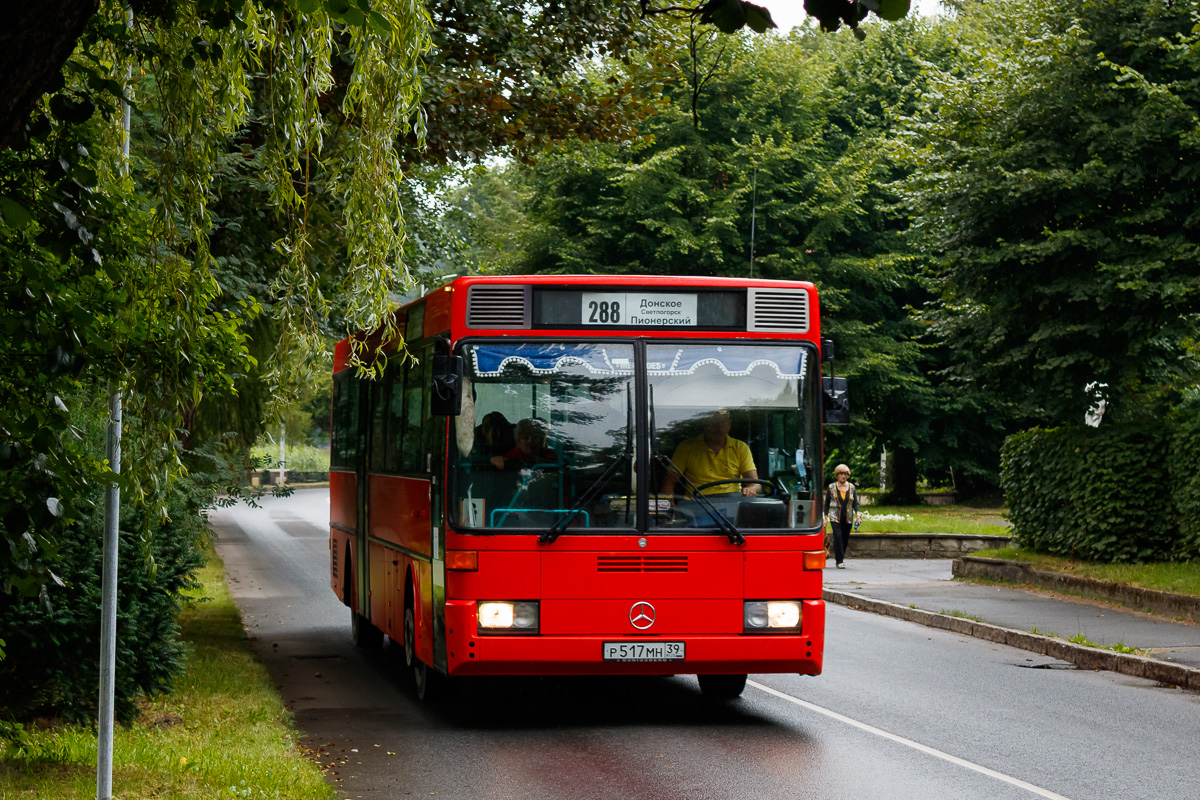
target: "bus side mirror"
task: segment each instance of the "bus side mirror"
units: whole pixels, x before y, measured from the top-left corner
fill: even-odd
[[[835,346],[832,339],[822,338],[821,341],[821,360],[824,362],[831,362],[835,360]]]
[[[845,425],[850,423],[850,410],[847,379],[839,377],[822,377],[824,424],[829,425]]]
[[[461,412],[463,376],[463,360],[461,356],[453,355],[434,355],[432,359],[432,391],[431,414],[439,416],[456,416]]]

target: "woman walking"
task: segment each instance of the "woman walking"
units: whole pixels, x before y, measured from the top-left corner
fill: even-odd
[[[850,470],[845,464],[838,464],[834,470],[835,482],[828,485],[824,503],[824,514],[831,524],[836,568],[843,569],[845,555],[853,525],[861,520],[860,506],[856,486],[849,482]]]

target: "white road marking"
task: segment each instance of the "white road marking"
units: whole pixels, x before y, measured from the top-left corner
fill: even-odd
[[[748,685],[809,710],[911,748],[1026,790],[1049,800],[1070,800],[1063,796],[1026,782],[922,744],[888,732],[794,697],[754,681],[747,681]]]

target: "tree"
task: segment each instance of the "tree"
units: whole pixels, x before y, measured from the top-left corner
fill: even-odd
[[[1155,409],[1198,378],[1195,344],[1200,329],[1200,185],[1197,174],[1200,55],[1192,5],[1158,1],[1130,4],[1109,0],[1067,4],[1022,0],[965,7],[964,14],[988,46],[965,46],[962,69],[938,77],[914,123],[907,158],[914,171],[903,190],[923,246],[937,258],[936,278],[943,302],[926,319],[956,349],[949,375],[1011,402],[1028,420],[1078,423],[1099,398],[1107,399],[1112,412],[1125,417]]]
[[[61,80],[61,68],[75,47],[75,42],[99,6],[99,0],[47,0],[47,2],[10,5],[8,23],[0,32],[0,82],[5,88],[0,104],[0,148],[6,147],[19,135],[39,98]]]
[[[122,479],[132,501],[160,491],[183,470],[177,446],[181,417],[206,394],[231,393],[234,374],[251,365],[243,327],[259,315],[256,299],[227,294],[215,271],[212,245],[214,185],[229,139],[249,116],[249,83],[264,62],[272,67],[264,89],[272,113],[258,143],[258,181],[282,216],[273,278],[292,328],[315,337],[322,304],[317,283],[310,279],[310,214],[317,188],[336,196],[347,221],[339,229],[348,257],[339,285],[365,322],[389,310],[389,287],[396,284],[402,229],[399,217],[377,211],[391,207],[401,168],[392,145],[416,112],[417,62],[427,40],[420,6],[379,3],[369,16],[347,7],[335,17],[318,8],[306,16],[249,3],[151,4],[127,31],[123,6],[107,2],[90,19],[57,87],[0,156],[0,238],[3,344],[0,388],[11,401],[0,409],[0,505],[6,543],[0,558],[5,588],[37,589],[59,536],[80,511],[90,483],[110,479],[100,455],[77,443],[70,406],[118,385],[129,394],[129,437],[143,437],[146,457]],[[320,97],[330,87],[334,40],[354,65],[344,82],[343,109],[358,121],[335,155],[320,162],[326,179],[319,188],[304,182],[321,153]],[[122,165],[118,101],[124,94],[139,105],[139,121],[153,121],[161,136],[136,138],[128,169]],[[138,61],[136,85],[123,86],[125,67]]]
[[[537,272],[750,275],[751,215],[755,219],[754,276],[815,281],[822,292],[823,330],[838,341],[838,372],[853,379],[856,422],[847,429],[830,433],[830,459],[853,461],[861,472],[885,446],[913,465],[900,488],[905,496],[915,497],[917,469],[995,482],[1002,428],[982,420],[996,417],[990,404],[933,375],[945,354],[908,311],[933,299],[923,279],[924,262],[903,240],[906,224],[891,186],[905,170],[885,156],[904,116],[916,110],[929,62],[949,63],[952,49],[931,23],[909,22],[881,29],[864,42],[803,31],[785,40],[727,40],[720,61],[707,63],[708,84],[700,94],[693,93],[689,30],[677,38],[674,49],[658,55],[658,63],[674,64],[678,77],[667,81],[669,104],[639,125],[640,138],[628,143],[575,143],[557,150],[526,170],[510,166],[476,178],[460,192],[456,214],[473,249],[511,270]]]
[[[554,122],[555,111],[572,118],[582,96],[568,92],[552,97],[570,77],[576,58],[596,54],[619,54],[633,41],[645,45],[645,36],[634,36],[634,16],[683,15],[729,35],[747,27],[760,33],[775,26],[766,8],[743,0],[697,0],[693,3],[643,0],[599,4],[585,0],[540,0],[530,3],[438,1],[429,8],[436,22],[436,51],[447,54],[443,66],[454,66],[428,84],[429,107],[439,121],[454,121],[462,103],[483,103],[491,112],[512,111],[503,125],[492,126],[497,137],[437,136],[429,145],[433,154],[479,154],[488,140],[508,146],[528,135],[535,139],[563,128]],[[100,9],[101,0],[53,0],[18,7],[16,18],[0,34],[0,83],[10,90],[0,102],[0,149],[9,144],[43,92],[55,89],[57,78],[89,19]],[[353,24],[370,24],[380,31],[390,3],[381,0],[285,0],[279,3],[262,3],[258,0],[199,0],[195,9],[219,28],[260,8],[287,16],[324,13]],[[870,12],[893,22],[906,16],[911,0],[805,0],[805,9],[825,30],[836,31],[843,23],[854,29]],[[130,4],[138,16],[172,21],[192,6],[177,0],[141,0]],[[602,128],[607,114],[593,107],[590,122]],[[529,130],[509,124],[514,121],[532,124]]]

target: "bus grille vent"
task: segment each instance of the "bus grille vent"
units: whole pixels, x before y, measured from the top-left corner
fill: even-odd
[[[688,556],[684,555],[610,556],[597,556],[597,571],[601,573],[686,573],[688,569]]]
[[[468,327],[480,329],[515,329],[531,327],[531,286],[491,285],[471,285],[468,291],[466,323]]]
[[[752,331],[770,331],[804,333],[809,330],[808,291],[803,289],[781,289],[749,288],[748,293],[749,309],[747,330]]]
[[[336,545],[331,548],[331,574],[332,580],[336,582],[338,578],[338,548]]]

